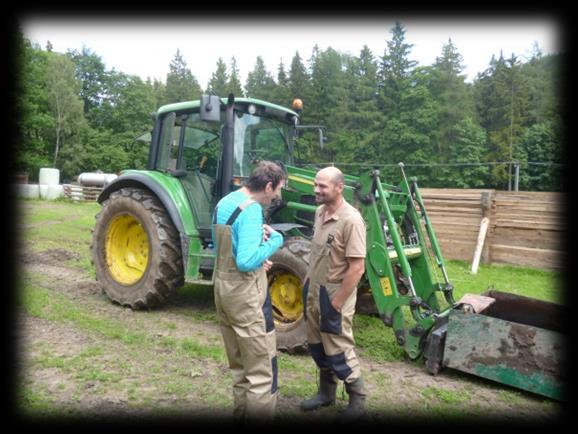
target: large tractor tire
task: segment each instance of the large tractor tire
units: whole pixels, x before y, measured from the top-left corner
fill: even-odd
[[[160,201],[147,190],[135,188],[123,188],[114,192],[103,202],[101,211],[97,214],[91,249],[97,279],[101,284],[105,293],[112,301],[134,309],[145,309],[161,304],[178,288],[184,284],[184,273],[179,234]]]
[[[271,297],[277,340],[277,348],[291,353],[302,352],[306,351],[307,347],[306,325],[303,313],[302,287],[309,267],[310,242],[301,238],[291,238],[285,241],[285,245],[269,259],[274,263],[268,274],[269,290]]]

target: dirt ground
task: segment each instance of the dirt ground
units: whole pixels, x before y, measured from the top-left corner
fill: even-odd
[[[197,310],[210,312],[210,306],[199,305],[185,297],[177,297],[162,308],[153,311],[137,312],[113,304],[103,295],[99,284],[82,269],[67,265],[67,261],[79,259],[78,254],[59,248],[34,253],[23,244],[19,261],[21,273],[39,278],[45,288],[105,322],[112,322],[133,331],[146,334],[152,343],[143,348],[127,345],[122,341],[65,320],[54,320],[32,316],[20,308],[17,312],[19,379],[24,390],[39,394],[50,403],[50,412],[62,415],[142,417],[151,413],[178,417],[225,418],[230,415],[232,403],[230,387],[231,381],[226,364],[210,357],[192,358],[178,354],[162,344],[164,339],[180,340],[191,339],[200,345],[221,346],[219,328],[213,320],[191,319],[191,312]],[[434,377],[417,364],[401,362],[377,362],[367,358],[359,351],[369,396],[368,403],[372,420],[411,420],[416,417],[445,420],[447,411],[451,417],[485,415],[509,422],[532,421],[551,423],[559,420],[563,407],[561,403],[446,370]],[[278,419],[282,421],[305,420],[330,420],[336,414],[334,409],[324,409],[306,419],[299,409],[300,395],[292,387],[293,382],[302,382],[305,388],[315,389],[316,372],[308,355],[287,356],[287,364],[294,367],[284,372],[281,364],[279,376],[280,391],[278,405]],[[339,409],[346,405],[346,398],[339,387]],[[22,408],[23,415],[34,416],[34,409]],[[94,363],[96,372],[92,373],[85,362]]]

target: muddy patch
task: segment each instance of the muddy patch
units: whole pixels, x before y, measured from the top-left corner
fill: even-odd
[[[30,264],[39,263],[49,265],[58,265],[62,266],[65,262],[72,260],[81,260],[81,255],[75,252],[73,252],[60,248],[56,248],[54,249],[50,249],[40,252],[29,252],[21,257],[21,262],[25,264]]]

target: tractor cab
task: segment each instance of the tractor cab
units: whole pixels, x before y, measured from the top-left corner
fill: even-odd
[[[296,112],[267,102],[250,98],[233,98],[231,94],[227,100],[214,96],[204,96],[201,100],[167,105],[158,109],[149,158],[149,169],[166,173],[179,180],[184,190],[198,230],[204,244],[210,243],[210,229],[212,212],[220,198],[243,184],[244,179],[250,175],[253,165],[259,160],[265,159],[282,162],[288,165],[293,164],[294,144],[298,116]]]

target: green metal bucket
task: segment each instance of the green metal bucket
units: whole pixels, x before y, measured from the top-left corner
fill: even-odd
[[[477,313],[455,309],[449,314],[443,359],[443,365],[458,370],[558,400],[565,400],[566,362],[568,336],[565,328],[566,310],[564,306],[498,291],[488,291],[482,295],[496,299],[494,303]]]

